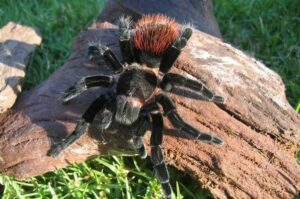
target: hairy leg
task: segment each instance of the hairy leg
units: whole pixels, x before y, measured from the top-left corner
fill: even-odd
[[[108,76],[97,75],[95,76],[89,76],[85,77],[80,80],[73,86],[66,90],[62,97],[61,101],[64,103],[74,98],[89,88],[94,87],[108,87],[112,86],[114,82],[113,78]]]
[[[2,198],[5,188],[4,185],[0,184],[0,198]]]
[[[106,46],[101,44],[102,43],[95,43],[97,44],[92,44],[88,49],[88,58],[93,61],[93,60],[95,61],[100,59],[103,57],[110,67],[113,69],[114,73],[119,73],[123,71],[123,66],[119,61],[112,51]]]
[[[193,138],[206,143],[218,145],[223,145],[223,141],[219,138],[207,133],[202,132],[193,127],[185,122],[184,121],[178,113],[177,113],[175,105],[172,101],[166,94],[162,93],[156,97],[157,102],[161,104],[164,110],[165,115],[167,116],[170,121],[178,130],[183,131],[187,133],[193,137]]]
[[[143,139],[143,137],[148,129],[149,129],[150,125],[150,120],[148,116],[148,115],[143,116],[142,114],[138,120],[136,125],[137,127],[135,130],[133,138],[133,143],[135,147],[135,149],[141,158],[144,159],[148,156],[147,155],[144,144]]]
[[[109,97],[106,95],[102,95],[94,101],[89,107],[83,115],[82,118],[77,125],[74,131],[63,140],[59,143],[54,145],[50,150],[48,153],[49,156],[55,157],[59,155],[63,150],[73,143],[78,139],[84,134],[87,132],[89,126],[93,121],[97,113],[103,109],[103,105],[109,103]],[[108,124],[104,124],[102,125],[108,127],[111,122],[112,121],[103,120],[109,123]]]
[[[171,73],[167,73],[163,78],[163,79],[160,85],[162,89],[163,89],[166,91],[170,91],[174,85],[186,87],[199,92],[206,100],[211,101],[222,104],[224,103],[224,101],[223,97],[214,95],[204,84],[198,81],[190,79],[179,74]]]
[[[188,40],[191,37],[192,33],[192,29],[190,28],[184,28],[182,31],[181,35],[167,51],[163,57],[160,66],[160,71],[164,73],[167,73],[170,69],[180,54],[181,53],[181,49],[185,47]]]
[[[122,54],[125,61],[126,62],[128,63],[132,63],[134,60],[134,52],[132,46],[132,34],[133,34],[131,29],[132,23],[132,21],[130,17],[126,17],[124,16],[120,18],[119,25],[120,35],[120,39],[119,41]]]
[[[151,150],[151,159],[153,163],[154,167],[154,170],[162,186],[165,196],[166,199],[171,199],[172,197],[172,188],[170,184],[170,179],[169,175],[164,159],[162,151],[160,145],[162,144],[163,138],[163,119],[162,114],[157,110],[151,112],[152,126],[152,132],[150,140]]]

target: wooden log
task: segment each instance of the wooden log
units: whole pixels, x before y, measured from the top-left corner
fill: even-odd
[[[295,153],[299,150],[300,136],[300,117],[287,102],[284,92],[284,84],[278,75],[250,56],[215,37],[210,36],[194,29],[194,34],[173,68],[172,72],[187,74],[203,82],[217,94],[223,96],[226,100],[224,106],[218,106],[213,103],[200,100],[198,96],[187,91],[178,89],[171,96],[176,103],[179,112],[190,124],[203,131],[210,132],[222,138],[227,143],[222,147],[217,147],[198,142],[190,139],[185,135],[173,129],[169,122],[165,119],[165,134],[163,147],[167,163],[195,177],[204,188],[208,188],[215,198],[292,198],[300,193],[300,167],[295,158]],[[46,154],[53,143],[63,138],[74,130],[77,121],[88,106],[102,90],[93,90],[85,93],[66,105],[61,105],[57,100],[65,90],[83,76],[96,73],[107,74],[112,73],[102,61],[98,67],[92,64],[86,59],[88,43],[92,41],[105,41],[112,50],[121,59],[118,41],[118,31],[111,23],[99,23],[95,26],[100,29],[91,29],[81,32],[74,44],[71,56],[67,62],[43,83],[32,90],[23,94],[13,110],[0,117],[0,172],[11,175],[21,179],[37,175],[66,166],[73,162],[80,162],[96,155],[108,155],[112,154],[129,155],[134,155],[131,139],[132,133],[128,129],[120,128],[116,126],[109,131],[103,133],[107,143],[103,142],[100,133],[91,128],[89,132],[68,148],[57,158],[51,158]],[[149,144],[149,132],[145,137],[145,142]]]
[[[35,48],[35,47],[41,43],[41,38],[34,28],[20,25],[10,21],[7,25],[0,29],[0,94],[0,113],[4,112],[8,109],[12,107],[18,95],[21,91],[21,87],[25,74],[26,65],[29,59],[28,58]]]

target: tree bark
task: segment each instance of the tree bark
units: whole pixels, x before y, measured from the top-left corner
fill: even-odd
[[[295,153],[299,150],[300,136],[300,117],[286,101],[284,85],[280,77],[257,60],[217,38],[194,29],[193,35],[173,68],[171,72],[187,74],[203,82],[215,93],[225,98],[225,105],[219,106],[210,102],[202,101],[199,96],[186,90],[178,89],[170,95],[176,103],[178,111],[188,123],[203,131],[209,132],[222,138],[226,143],[222,148],[198,142],[175,130],[166,119],[163,144],[164,154],[168,164],[188,173],[197,179],[202,187],[209,189],[215,198],[292,198],[300,193],[300,167],[296,160]],[[92,28],[80,33],[74,43],[71,55],[67,62],[44,82],[32,90],[24,93],[18,101],[14,109],[1,116],[0,121],[0,172],[22,179],[64,167],[74,162],[80,162],[96,155],[108,155],[112,154],[127,155],[134,155],[131,139],[132,134],[129,130],[115,126],[109,131],[103,133],[106,143],[102,139],[100,133],[91,128],[89,132],[68,148],[57,158],[47,157],[47,152],[54,143],[60,140],[73,131],[78,120],[88,106],[104,89],[94,90],[86,92],[72,101],[67,105],[61,105],[58,100],[62,93],[82,77],[96,73],[103,74],[111,74],[103,60],[98,67],[87,61],[87,46],[90,41],[104,41],[121,60],[118,39],[118,31],[113,24],[99,22],[94,24]],[[125,6],[120,3],[104,9],[108,10],[120,10],[126,14]],[[145,137],[145,142],[149,144],[149,131]],[[131,8],[128,13],[133,14]],[[136,17],[141,13],[135,13]]]
[[[29,59],[28,58],[35,48],[35,47],[41,43],[41,38],[37,32],[33,28],[25,26],[20,25],[10,21],[7,25],[0,29],[0,89],[0,113],[2,113],[13,106],[18,95],[21,91],[21,87],[25,74],[26,65]]]

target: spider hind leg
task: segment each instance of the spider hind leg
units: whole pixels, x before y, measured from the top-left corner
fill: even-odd
[[[186,123],[177,112],[176,109],[175,105],[170,98],[166,94],[162,93],[156,97],[157,102],[161,104],[163,108],[165,114],[168,118],[174,127],[176,127],[178,130],[183,131],[187,133],[195,139],[199,140],[199,141],[211,144],[222,146],[224,143],[221,139],[208,133],[202,132],[198,130],[192,126]]]
[[[223,97],[214,95],[212,91],[207,88],[202,82],[194,80],[182,75],[173,73],[167,73],[163,78],[163,79],[160,85],[161,88],[166,91],[171,91],[174,85],[175,86],[182,86],[193,90],[199,93],[205,100],[214,102],[220,104],[224,104],[224,99]]]
[[[152,126],[152,132],[150,140],[151,150],[151,159],[154,166],[154,170],[156,175],[162,186],[165,196],[166,199],[171,199],[172,197],[172,188],[170,184],[170,178],[164,159],[162,151],[160,145],[162,144],[163,138],[163,119],[162,115],[159,110],[155,110],[157,111],[151,112]]]
[[[189,38],[191,37],[192,33],[192,29],[190,28],[184,28],[182,31],[181,35],[166,52],[163,57],[160,64],[160,71],[164,73],[167,73],[171,68],[176,60],[180,54],[181,53],[181,49],[185,47]]]
[[[170,121],[177,129],[185,132],[192,136],[193,138],[206,143],[217,145],[223,145],[223,141],[221,139],[210,134],[209,133],[201,132],[195,128],[188,124],[184,122],[180,115],[178,114],[176,110],[171,110],[168,114],[167,116]]]

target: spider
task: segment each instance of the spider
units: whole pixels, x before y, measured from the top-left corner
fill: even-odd
[[[134,130],[133,143],[136,151],[142,159],[147,157],[143,141],[143,137],[148,129],[152,131],[150,140],[151,150],[151,159],[154,166],[154,170],[164,192],[165,198],[170,199],[172,194],[172,188],[170,184],[169,175],[164,159],[161,147],[163,139],[163,116],[167,117],[175,128],[188,134],[195,139],[204,142],[217,145],[222,145],[223,141],[219,138],[207,133],[198,130],[185,122],[177,112],[175,104],[166,93],[172,90],[173,87],[180,86],[193,90],[203,96],[206,100],[222,104],[224,100],[222,97],[214,95],[207,87],[200,82],[175,73],[168,72],[191,36],[193,30],[189,27],[180,26],[175,20],[163,15],[157,14],[152,15],[145,15],[134,24],[130,17],[120,17],[119,28],[120,36],[119,41],[121,50],[125,63],[121,64],[111,50],[106,46],[98,42],[89,46],[88,51],[88,59],[95,63],[104,58],[106,62],[113,70],[113,75],[109,76],[100,75],[88,76],[83,78],[65,92],[62,98],[63,102],[67,102],[89,88],[96,87],[109,87],[107,93],[101,95],[90,105],[82,116],[73,133],[68,136],[59,143],[54,145],[49,152],[50,156],[55,157],[71,144],[87,132],[90,124],[97,118],[97,127],[102,131],[107,130],[114,121],[122,125],[128,126]]]

